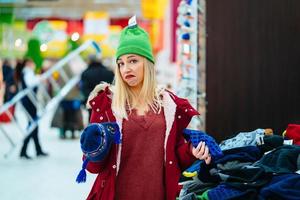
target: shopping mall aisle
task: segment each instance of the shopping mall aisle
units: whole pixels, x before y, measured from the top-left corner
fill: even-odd
[[[77,174],[81,168],[81,153],[79,143],[79,139],[69,140],[62,140],[58,138],[57,129],[51,128],[49,126],[52,113],[51,113],[42,120],[41,126],[40,139],[42,146],[51,156],[44,158],[35,158],[32,160],[23,160],[18,157],[21,145],[19,142],[18,146],[8,158],[4,158],[4,154],[8,151],[9,145],[0,131],[0,135],[0,189],[0,199],[3,200],[65,200],[80,200],[85,199],[92,185],[95,175],[88,174],[86,183],[82,184],[77,184],[75,181]],[[33,143],[30,142],[28,150],[28,154],[33,157],[35,154]],[[15,127],[11,127],[12,133],[10,134],[16,134],[15,140],[16,139],[20,138],[20,133],[16,132]]]

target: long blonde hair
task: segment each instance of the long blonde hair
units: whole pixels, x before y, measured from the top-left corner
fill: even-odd
[[[135,98],[143,99],[145,102],[155,113],[160,113],[162,105],[162,101],[160,95],[160,91],[158,91],[157,86],[156,80],[155,67],[153,63],[143,57],[144,76],[142,88],[138,97]],[[115,69],[115,87],[113,88],[112,107],[114,114],[121,118],[127,119],[127,110],[131,111],[136,105],[132,105],[133,99],[135,95],[130,89],[130,87],[124,82],[122,78],[118,66]]]

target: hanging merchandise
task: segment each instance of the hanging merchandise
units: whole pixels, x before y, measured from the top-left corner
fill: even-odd
[[[198,11],[198,43],[198,67],[198,98],[198,110],[199,110],[201,114],[200,118],[201,122],[200,127],[201,125],[201,130],[205,130],[206,109],[206,103],[207,105],[206,98],[206,22],[205,24],[206,18],[206,1],[204,0],[199,0]]]
[[[178,16],[176,21],[179,26],[177,30],[177,41],[178,45],[177,58],[181,74],[179,78],[178,95],[188,99],[190,103],[191,103],[193,107],[197,107],[197,46],[197,35],[196,30],[192,30],[191,26],[192,27],[197,27],[197,23],[195,19],[197,12],[197,1],[190,1],[182,0],[179,5],[178,10]],[[198,124],[193,124],[191,128],[196,128]],[[186,63],[190,63],[187,67]]]
[[[177,11],[178,15],[176,21],[178,28],[176,32],[177,36],[177,42],[178,46],[177,55],[178,66],[180,71],[179,78],[178,91],[178,95],[188,99],[191,104],[199,110],[201,104],[199,99],[203,93],[202,87],[199,87],[200,78],[202,78],[199,68],[200,68],[200,65],[204,66],[200,56],[200,51],[202,51],[206,48],[200,47],[203,44],[199,44],[199,34],[202,30],[202,27],[200,27],[199,18],[200,9],[203,5],[204,0],[182,0],[179,4]],[[202,118],[198,118],[197,120],[193,120],[192,123],[191,128],[199,128],[204,130],[204,123]]]

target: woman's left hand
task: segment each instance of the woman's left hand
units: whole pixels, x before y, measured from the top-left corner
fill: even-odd
[[[209,152],[209,150],[205,143],[201,141],[196,148],[194,147],[192,147],[192,154],[197,158],[201,160],[204,160],[206,164],[210,164],[211,160],[211,156]]]

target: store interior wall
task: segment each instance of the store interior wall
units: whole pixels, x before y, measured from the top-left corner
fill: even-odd
[[[300,1],[296,0],[243,0],[230,0],[224,1],[210,0],[206,2],[207,16],[207,61],[206,65],[207,73],[207,106],[206,131],[215,137],[219,141],[241,131],[249,131],[259,128],[273,128],[275,134],[281,134],[286,128],[288,123],[300,123],[300,17]]]

